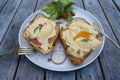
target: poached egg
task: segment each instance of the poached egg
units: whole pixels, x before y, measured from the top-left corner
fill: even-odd
[[[80,53],[91,52],[89,51],[93,50],[98,47],[101,43],[102,42],[98,39],[97,38],[98,32],[93,29],[90,24],[83,22],[73,22],[71,23],[67,26],[65,26],[62,28],[66,30],[64,30],[62,34],[64,39],[65,39],[66,43],[69,47],[69,48],[72,52],[73,49],[75,52],[79,52],[80,50]],[[64,28],[68,28],[66,29]]]

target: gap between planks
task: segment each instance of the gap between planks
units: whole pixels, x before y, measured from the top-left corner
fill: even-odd
[[[7,0],[6,1],[2,7],[1,7],[0,12],[1,14],[1,12],[7,3],[9,1]],[[5,1],[6,0],[4,0],[4,1]]]
[[[11,24],[11,23],[13,20],[15,16],[20,5],[23,0],[21,0],[20,3],[19,3],[17,8],[9,24],[6,31],[5,30],[5,35],[4,33],[0,42],[0,44],[1,46],[2,42],[4,39],[9,28]]]
[[[112,0],[112,1],[120,13],[120,1],[119,0],[115,1],[117,0]]]
[[[99,57],[98,57],[98,62],[100,67],[100,66],[101,72],[102,73],[102,76],[104,80],[105,80],[105,74],[104,74],[103,67],[102,67]],[[81,1],[83,2],[83,6],[85,10],[87,10],[86,6],[85,6],[84,0]],[[100,8],[102,8],[98,0],[98,2],[100,6]],[[105,13],[103,12],[103,13]],[[103,10],[102,10],[103,11]]]
[[[17,79],[16,78],[17,72],[22,58],[21,59],[22,56],[19,57],[19,58],[17,67],[14,74],[13,80]],[[36,0],[35,7],[33,11],[34,12],[36,8],[38,0]],[[19,6],[20,6],[20,5],[19,4]],[[16,10],[16,12],[17,12],[17,11]]]
[[[103,12],[105,17],[106,18],[109,25],[114,35],[116,40],[117,40],[118,45],[120,45],[120,43],[116,33],[115,32],[115,31],[111,24],[113,23],[110,23],[109,19],[108,19],[107,15],[104,10],[99,0],[98,1]]]

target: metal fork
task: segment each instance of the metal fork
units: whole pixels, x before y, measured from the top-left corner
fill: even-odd
[[[93,23],[94,28],[100,33],[106,37],[114,46],[118,48],[118,50],[120,50],[120,46],[111,39],[105,32],[101,30],[99,26],[97,24]]]
[[[14,50],[13,50],[11,54],[0,54],[0,56],[11,55],[19,55],[32,54],[33,53],[33,49],[32,48],[28,48],[24,46],[20,47],[19,47]]]

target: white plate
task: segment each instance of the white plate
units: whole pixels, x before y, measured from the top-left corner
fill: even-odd
[[[48,58],[50,58],[50,57],[53,52],[49,53],[51,54],[44,55],[39,53],[40,52],[34,52],[38,54],[26,55],[25,55],[30,61],[39,66],[43,68],[55,71],[69,71],[79,69],[86,66],[95,60],[100,54],[103,48],[105,40],[105,38],[106,37],[102,36],[102,45],[95,50],[87,57],[83,63],[79,65],[75,65],[71,64],[70,60],[69,59],[68,57],[64,63],[59,65],[55,64],[52,62],[48,62]],[[85,19],[91,24],[95,23],[99,25],[102,30],[103,30],[102,26],[98,20],[90,13],[80,8],[76,7],[75,7],[74,11],[76,15],[73,17],[81,17]],[[37,11],[32,14],[25,20],[20,29],[19,34],[19,42],[20,46],[22,46],[31,47],[27,41],[22,37],[22,33],[25,28],[26,28],[29,23],[29,21],[31,21],[36,14],[41,13],[45,14],[46,15],[43,11],[39,10]],[[61,44],[59,40],[58,40],[56,44],[56,46],[54,50],[53,51],[57,50],[64,51]],[[59,48],[60,47],[62,48]]]

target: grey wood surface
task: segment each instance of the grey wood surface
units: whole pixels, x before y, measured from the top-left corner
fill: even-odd
[[[15,80],[44,80],[44,71],[45,73],[44,69],[41,68],[32,63],[26,59],[27,58],[22,56],[22,58],[21,58],[17,73],[16,72],[16,76]],[[24,16],[24,18],[28,17],[31,13],[41,8],[41,6],[42,8],[44,4],[45,6],[46,0],[42,1],[44,0],[38,0],[36,3],[36,0],[30,0],[32,1],[28,3],[29,0],[24,0],[23,3],[24,3],[22,6],[21,5],[19,10],[21,11],[22,9],[24,14],[25,12],[26,14],[27,15],[24,15],[22,14],[18,17],[21,18],[19,17]],[[26,19],[22,19],[22,23],[24,20]],[[24,6],[24,10],[23,9],[23,5]],[[26,12],[27,9],[28,12],[27,13]],[[28,7],[31,6],[31,8]],[[20,24],[19,27],[21,26]],[[19,12],[18,13],[19,15]]]
[[[22,0],[9,0],[5,6],[2,10],[0,14],[0,26],[3,26],[1,27],[0,28],[1,32],[0,30],[0,37],[1,35],[0,40],[0,44],[2,40],[4,35],[5,35],[5,33],[9,27],[9,25],[11,21],[14,16],[17,9],[21,1]]]
[[[103,80],[104,79],[102,75],[101,68],[100,70],[100,65],[98,61],[98,60],[97,58],[94,62],[84,68],[80,69],[76,71],[76,79],[79,80]]]
[[[27,0],[23,0],[20,6],[17,10],[16,15],[15,13],[14,17],[9,25],[9,28],[4,36],[4,37],[1,44],[0,48],[0,52],[2,52],[2,54],[7,54],[5,53],[9,54],[17,47],[19,46],[18,41],[18,36],[19,30],[23,22],[34,10],[34,8],[36,4],[36,0],[33,0],[29,1],[29,4]],[[14,46],[13,44],[14,42]],[[18,34],[15,34],[16,33]]]
[[[0,43],[1,45],[1,41],[3,37],[4,36],[7,29],[8,28],[11,21],[14,15],[16,10],[17,10],[18,5],[20,4],[20,0],[10,0],[6,3],[3,2],[3,0],[2,1],[2,3],[0,3],[2,5],[4,6],[0,6],[2,7],[3,7],[3,8],[0,13]],[[5,57],[0,57],[0,80],[13,80],[14,79],[17,68],[17,66],[19,61],[19,57],[17,56],[3,56]],[[4,47],[4,50],[2,50],[1,48],[0,53],[4,53],[4,51],[8,51],[9,52],[10,45],[9,47],[7,47],[8,43],[5,47],[5,45],[3,46],[2,44],[0,47]],[[14,3],[12,6],[11,3]],[[7,4],[5,5],[2,4]]]
[[[120,11],[120,0],[113,0],[114,5],[115,4],[119,11]]]
[[[116,80],[119,80],[120,78],[120,76],[117,75],[120,75],[120,69],[119,71],[120,65],[120,60],[119,55],[120,57],[120,52],[118,52],[113,46],[112,48],[112,44],[111,46],[109,42],[108,45],[106,40],[106,46],[110,48],[109,49],[107,52],[107,49],[102,50],[104,51],[104,54],[99,57],[101,57],[100,61],[101,59],[101,65],[102,63],[104,70],[103,68],[104,74],[106,77],[106,79],[109,79],[114,80],[116,76]],[[119,31],[120,27],[119,25],[120,21],[120,17],[119,13],[111,0],[108,1],[110,2],[106,1],[103,3],[102,1],[104,0],[100,0],[100,3],[107,19],[110,26],[117,37],[117,40],[120,41],[120,36],[117,35],[120,35],[120,29]],[[114,35],[109,33],[108,34],[112,35],[111,37]],[[105,30],[108,31],[108,29]],[[109,7],[110,9],[107,8]],[[114,40],[113,37],[112,39]],[[104,4],[105,3],[107,4]]]
[[[1,11],[4,7],[6,4],[8,0],[0,0],[0,13]]]
[[[26,18],[34,11],[34,7],[35,7],[36,1],[34,0],[29,1],[29,4],[27,0],[23,0],[19,8],[18,9],[18,10],[14,18],[10,24],[9,25],[9,29],[7,31],[5,37],[4,35],[4,39],[1,44],[0,49],[0,53],[11,53],[11,51],[13,51],[17,46],[18,48],[18,35],[19,29],[21,25],[25,19]],[[20,60],[18,56],[15,57],[11,56],[10,59],[7,55],[5,58],[1,58],[0,61],[0,67],[1,67],[0,69],[3,70],[0,74],[0,78],[1,78],[0,80],[13,80],[15,78],[16,72],[19,62],[19,60]],[[8,15],[10,14],[6,15],[6,16],[10,16]],[[4,62],[1,61],[5,60],[4,61]],[[2,31],[1,28],[0,30]],[[32,4],[33,6],[31,6]],[[4,71],[4,75],[3,73]],[[12,66],[9,66],[10,65]]]
[[[14,80],[15,74],[16,74],[17,66],[17,65],[19,61],[18,56],[9,56],[11,55],[7,56],[0,57],[0,80]]]
[[[117,78],[115,80],[119,80],[120,78],[118,75],[120,70],[117,69],[120,68],[120,64],[118,63],[119,61],[119,57],[120,55],[116,48],[114,48],[114,47],[107,39],[105,45],[105,46],[103,51],[99,58],[100,60],[101,67],[103,72],[103,75],[106,80],[114,80],[115,77]],[[103,15],[105,14],[103,13],[98,1],[96,0],[84,0],[85,6],[86,4],[86,9],[96,16],[100,21],[101,22],[106,33],[115,41],[115,39],[111,29],[109,28],[111,28],[109,24],[108,25],[109,21],[108,23],[107,19],[104,19],[107,17],[104,17],[108,14]],[[109,5],[104,4],[107,6]],[[113,14],[112,17],[114,16]],[[111,12],[110,10],[109,12]],[[110,49],[107,49],[108,48]]]
[[[75,71],[65,72],[57,72],[51,71],[47,71],[46,76],[46,80],[75,80]]]
[[[100,0],[101,7],[103,8],[103,10],[106,15],[106,17],[108,20],[110,25],[111,25],[111,27],[113,29],[113,31],[117,37],[118,41],[120,42],[120,36],[119,35],[120,35],[120,30],[119,29],[120,28],[120,25],[119,24],[120,24],[120,14],[119,12],[113,3],[112,0],[110,0],[108,1],[108,0],[105,0],[105,1],[104,0]],[[103,2],[104,1],[104,2]]]
[[[6,56],[0,57],[0,80],[120,80],[120,60],[119,55],[120,57],[120,53],[106,38],[105,46],[99,57],[93,62],[89,65],[81,69],[75,70],[76,71],[62,72],[58,72],[47,70],[37,66],[31,62],[24,56],[15,56],[9,55],[11,56]],[[0,54],[11,53],[15,48],[19,46],[18,41],[18,34],[20,27],[24,21],[30,14],[44,6],[47,1],[52,1],[50,0],[0,0]],[[76,2],[76,6],[81,8],[85,9],[90,12],[95,16],[96,16],[99,21],[101,22],[106,33],[116,42],[120,44],[120,25],[119,27],[120,21],[120,15],[118,7],[119,5],[119,0],[73,0]]]
[[[39,67],[32,63],[24,56],[22,56],[18,69],[16,75],[15,80],[44,80],[44,76],[45,78],[44,74],[45,75],[44,71],[45,73],[45,70]]]

